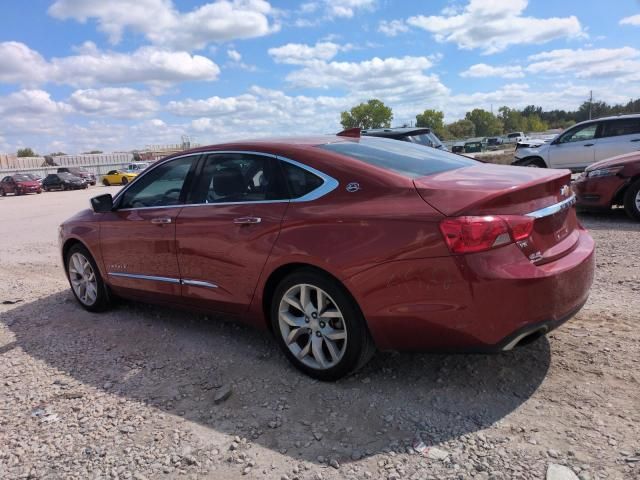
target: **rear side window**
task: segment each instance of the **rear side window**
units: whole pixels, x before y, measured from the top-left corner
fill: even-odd
[[[627,135],[640,134],[640,118],[629,118],[627,119],[621,119],[604,122],[603,127],[602,137],[610,137]]]
[[[424,176],[468,166],[478,165],[478,161],[440,150],[434,149],[411,143],[379,138],[366,137],[359,140],[321,145],[320,148],[354,158],[369,164],[389,170],[413,178]]]
[[[293,199],[299,198],[309,193],[323,185],[323,179],[304,169],[287,162],[280,162],[287,184],[290,193],[290,197]]]

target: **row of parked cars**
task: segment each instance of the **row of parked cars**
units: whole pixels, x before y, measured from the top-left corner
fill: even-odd
[[[18,173],[4,177],[0,182],[0,197],[7,194],[22,195],[32,193],[39,194],[43,191],[52,191],[57,190],[61,191],[83,189],[96,185],[97,181],[96,175],[83,168],[71,167],[59,167],[56,173],[52,173],[43,178],[32,173]],[[109,171],[102,179],[102,183],[106,186],[113,185],[126,185],[150,164],[137,162],[129,165],[126,169],[117,169]]]

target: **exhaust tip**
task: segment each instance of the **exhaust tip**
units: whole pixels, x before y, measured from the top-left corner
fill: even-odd
[[[538,339],[543,336],[550,330],[545,326],[533,331],[520,334],[521,335],[516,336],[513,340],[503,347],[502,351],[509,351],[516,347],[528,345],[534,342]]]

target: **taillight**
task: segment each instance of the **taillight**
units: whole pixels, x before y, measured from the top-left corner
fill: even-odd
[[[484,251],[528,238],[533,230],[534,218],[523,216],[507,215],[505,216],[466,216],[443,219],[440,224],[440,229],[449,248],[454,253],[470,253]]]

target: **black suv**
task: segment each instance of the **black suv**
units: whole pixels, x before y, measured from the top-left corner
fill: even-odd
[[[430,128],[422,128],[414,127],[412,128],[404,127],[398,128],[385,128],[361,130],[361,135],[366,136],[371,136],[388,138],[405,141],[445,150],[446,148],[437,136],[434,134]]]
[[[89,185],[96,185],[96,176],[85,169],[72,167],[61,167],[57,169],[57,173],[69,173],[73,175],[82,179]]]

